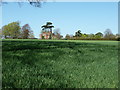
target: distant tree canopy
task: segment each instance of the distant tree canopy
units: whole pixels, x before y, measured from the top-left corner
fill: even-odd
[[[9,23],[9,24],[2,27],[2,31],[0,32],[2,32],[2,36],[4,36],[6,38],[14,38],[12,39],[17,38],[25,38],[25,39],[29,38],[33,38],[34,37],[33,32],[28,24],[25,24],[21,29],[20,24],[19,22],[11,22],[13,23]]]
[[[52,32],[52,28],[54,28],[54,27],[51,22],[47,22],[45,26],[44,24],[41,28],[42,28],[42,32],[48,32],[48,31]]]
[[[120,36],[118,34],[114,35],[111,31],[110,29],[106,29],[106,32],[105,30],[104,34],[100,32],[95,33],[97,34],[90,33],[92,34],[88,34],[84,33],[85,34],[81,33],[81,30],[78,30],[77,33],[76,31],[74,36],[72,36],[68,35],[70,34],[66,34],[65,39],[78,40],[119,40]]]
[[[77,37],[81,37],[82,35],[81,30],[77,30],[79,31],[75,32],[75,36]]]
[[[0,38],[2,38],[2,29],[0,29]]]
[[[21,27],[20,29],[20,27],[19,22],[11,22],[13,23],[9,23],[9,24],[2,27],[2,33],[5,37],[6,39],[6,37],[17,38],[19,37]]]
[[[60,29],[58,27],[56,30],[55,28],[53,34],[55,35],[57,39],[61,39],[63,37],[60,33]]]
[[[69,40],[70,39],[70,35],[68,34],[66,34],[65,39]]]
[[[23,39],[34,38],[33,31],[32,31],[30,26],[28,25],[30,24],[25,24],[22,28],[22,37]]]
[[[104,38],[110,38],[108,39],[114,38],[114,36],[111,30],[110,29],[106,29],[104,33]]]
[[[26,24],[21,27],[19,22],[17,20],[16,22],[12,22],[8,24],[3,26],[1,30],[0,28],[0,38],[9,38],[16,39],[20,38],[21,39],[25,39],[34,38],[34,34],[29,24]],[[110,29],[106,29],[103,36],[103,33],[99,32],[95,33],[97,34],[94,34],[90,33],[92,34],[81,33],[81,30],[78,30],[77,33],[76,31],[74,36],[72,35],[67,34],[65,37],[65,39],[69,40],[67,39],[86,40],[120,40],[120,34],[118,34],[114,35]],[[63,37],[60,33],[60,29],[58,28],[53,30],[55,31],[52,34],[52,28],[54,28],[54,25],[53,27],[52,22],[47,22],[45,25],[41,26],[42,30],[42,32],[50,32],[45,34],[47,35],[45,36],[49,36],[49,39],[61,39]],[[42,36],[43,39],[47,38],[43,36]]]
[[[95,34],[96,36],[103,37],[103,34],[100,32],[99,32]]]

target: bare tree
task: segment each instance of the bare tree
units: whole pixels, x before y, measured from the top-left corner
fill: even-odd
[[[54,29],[54,35],[56,35],[57,39],[61,39],[63,37],[60,32],[60,29],[58,28],[56,29]]]
[[[54,33],[55,35],[60,34],[60,30],[61,29],[57,28],[55,30],[54,28]]]
[[[106,29],[104,33],[104,38],[110,39],[115,37],[114,36],[111,30],[110,29]]]
[[[16,0],[16,3],[17,1],[20,7],[22,3],[22,2],[26,1],[31,5],[35,7],[41,7],[41,3],[44,2],[46,2],[46,0]],[[5,0],[0,0],[0,6],[4,4],[6,4],[8,3],[3,1]]]

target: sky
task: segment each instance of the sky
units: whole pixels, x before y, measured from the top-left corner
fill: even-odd
[[[39,34],[41,33],[41,26],[45,24],[49,21],[53,23],[54,27],[53,31],[58,28],[60,29],[61,35],[65,36],[66,34],[75,35],[75,33],[77,30],[81,30],[82,33],[86,33],[89,34],[93,33],[94,34],[98,32],[100,32],[104,33],[105,30],[109,28],[114,34],[118,33],[118,3],[116,2],[49,2],[43,3],[41,8],[34,7],[29,4],[25,2],[21,4],[21,6],[17,5],[19,4],[15,2],[9,2],[9,3],[2,6],[2,26],[3,26],[15,21],[19,21],[21,26],[22,26],[25,24],[29,24],[34,33],[35,37],[38,38],[39,38]]]

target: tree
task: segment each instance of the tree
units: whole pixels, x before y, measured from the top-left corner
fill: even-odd
[[[84,34],[83,33],[81,37],[83,38],[81,39],[85,39],[89,36],[85,33]]]
[[[2,33],[6,39],[7,36],[10,36],[9,32],[10,34],[9,30],[10,32],[8,25],[6,25],[2,27]]]
[[[110,29],[106,29],[104,33],[104,38],[110,39],[114,38],[114,36],[111,30]]]
[[[31,5],[37,7],[41,7],[41,2],[45,0],[37,0],[31,1],[33,0],[28,0]]]
[[[70,35],[68,34],[66,34],[65,39],[69,40],[70,39]]]
[[[55,31],[53,32],[55,35],[60,34],[60,29],[58,28],[53,30]]]
[[[103,36],[104,35],[100,32],[99,32],[95,34],[95,38],[102,38]]]
[[[71,40],[72,38],[73,40],[74,35],[72,34],[69,35]]]
[[[88,34],[84,33],[84,36],[87,37],[88,37]]]
[[[60,33],[60,29],[58,27],[56,30],[55,28],[53,34],[58,38],[56,39],[61,39],[63,37]]]
[[[77,37],[81,37],[82,35],[81,30],[77,30],[79,31],[75,32],[75,36]]]
[[[120,34],[118,34],[120,33],[116,34],[116,38],[119,42],[120,40]]]
[[[103,37],[103,34],[101,32],[97,32],[99,33],[94,34],[98,36]]]
[[[30,26],[28,25],[30,24],[25,24],[22,28],[22,34],[21,34],[23,39],[33,38],[34,36],[33,31],[32,31]]]
[[[52,34],[52,28],[54,28],[54,27],[51,22],[47,22],[46,25],[44,25],[41,27],[43,32],[45,32],[50,31]]]
[[[13,23],[9,23],[8,25],[3,26],[2,30],[3,34],[5,37],[5,38],[8,37],[14,38],[18,38],[20,34],[20,28],[21,30],[19,23],[20,22],[11,22]]]
[[[43,35],[42,38],[43,39],[45,39]]]
[[[0,29],[0,37],[1,39],[3,35],[2,34],[2,29]]]
[[[90,34],[88,34],[88,38],[92,39],[96,36],[92,33]]]
[[[45,0],[25,0],[28,1],[29,4],[35,7],[41,7],[41,3],[47,1]],[[2,4],[6,4],[8,3],[3,1],[5,0],[0,0],[0,7]],[[22,3],[21,2],[25,1],[23,0],[18,0],[18,3],[20,7]]]
[[[51,40],[52,38],[52,28],[54,28],[54,27],[51,22],[47,22],[45,26],[44,24],[41,28],[42,28],[42,32],[51,32],[50,37]]]
[[[29,34],[29,38],[35,38],[33,31],[31,30]]]

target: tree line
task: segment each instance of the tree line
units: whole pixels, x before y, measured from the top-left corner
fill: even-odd
[[[21,22],[16,21],[18,22],[13,22],[6,25],[4,25],[0,31],[0,37],[3,38],[3,37],[7,39],[7,38],[16,39],[23,39],[34,38],[34,34],[32,30],[31,29],[30,25],[28,24],[23,25],[21,28],[20,23]]]
[[[75,31],[75,35],[72,35],[66,34],[65,39],[68,40],[119,40],[120,42],[120,34],[118,34],[114,35],[110,29],[106,29],[104,33],[104,35],[102,32],[98,32],[95,34],[90,33],[92,34],[90,34],[82,33],[81,30],[78,30],[76,33]]]
[[[104,33],[104,35],[102,32],[98,32],[95,34],[90,34],[82,33],[81,30],[77,30],[75,33],[75,35],[71,35],[67,34],[66,35],[64,39],[63,37],[60,33],[60,29],[58,28],[53,30],[53,34],[52,31],[52,28],[54,28],[54,25],[53,27],[52,22],[47,22],[45,25],[41,26],[42,30],[41,29],[41,33],[50,31],[52,34],[51,34],[49,39],[53,39],[53,38],[55,35],[57,39],[73,40],[119,40],[120,42],[120,34],[118,34],[114,35],[110,29],[106,29]],[[20,26],[20,22],[16,21],[17,22],[13,22],[3,26],[1,30],[0,31],[0,37],[2,38],[4,37],[5,39],[9,38],[14,39],[37,39],[34,36],[33,30],[31,28],[29,24],[26,24],[22,26]],[[40,39],[45,39],[44,37]]]

